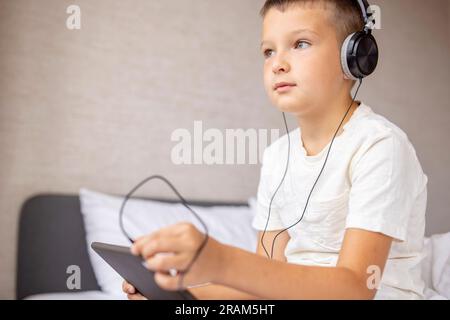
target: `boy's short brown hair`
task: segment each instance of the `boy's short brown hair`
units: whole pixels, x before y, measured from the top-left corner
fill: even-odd
[[[264,18],[271,8],[275,8],[283,12],[290,6],[293,5],[320,4],[325,6],[332,5],[333,13],[331,17],[331,22],[336,26],[336,33],[339,41],[342,43],[349,34],[362,30],[364,27],[364,23],[360,7],[356,1],[352,0],[266,0],[259,14]]]

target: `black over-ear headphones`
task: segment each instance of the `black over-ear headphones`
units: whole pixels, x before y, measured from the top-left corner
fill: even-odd
[[[360,8],[361,8],[362,16],[365,25],[362,31],[360,31],[350,34],[343,43],[341,51],[341,62],[344,73],[349,79],[354,80],[361,79],[373,73],[377,66],[379,54],[377,43],[372,33],[372,28],[374,21],[368,12],[369,6],[368,2],[365,0],[356,0]]]

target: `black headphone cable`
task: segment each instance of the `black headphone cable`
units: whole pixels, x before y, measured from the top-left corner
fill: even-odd
[[[308,196],[304,209],[300,218],[298,221],[286,228],[278,232],[275,236],[272,243],[270,256],[265,246],[263,241],[267,228],[270,217],[272,203],[274,199],[285,179],[286,175],[288,171],[290,155],[290,135],[289,130],[287,124],[285,113],[283,111],[283,118],[286,130],[286,133],[288,141],[288,151],[286,167],[282,178],[278,186],[272,196],[270,201],[268,213],[268,217],[266,223],[260,242],[268,258],[272,259],[275,242],[278,236],[287,230],[293,227],[302,221],[311,195],[322,173],[327,162],[330,151],[336,136],[340,129],[342,124],[356,99],[358,92],[362,84],[362,79],[359,79],[359,83],[351,103],[346,112],[344,116],[331,141],[324,163],[316,180]]]

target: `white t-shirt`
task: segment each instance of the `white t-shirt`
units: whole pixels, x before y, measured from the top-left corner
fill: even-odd
[[[288,263],[307,265],[336,266],[346,228],[357,228],[385,234],[394,238],[378,291],[374,299],[422,299],[424,291],[424,282],[421,277],[421,262],[424,257],[423,248],[428,178],[423,172],[415,151],[407,136],[402,130],[382,116],[377,114],[368,106],[361,103],[344,126],[344,130],[334,141],[325,168],[312,193],[302,220],[287,231],[291,237],[284,251]],[[291,147],[289,168],[285,179],[272,203],[267,231],[280,230],[291,226],[300,219],[308,196],[324,162],[330,143],[318,155],[308,156],[301,139],[301,127],[289,132]],[[265,149],[257,198],[257,212],[251,225],[257,230],[265,230],[270,201],[283,176],[287,160],[288,142],[286,134]]]

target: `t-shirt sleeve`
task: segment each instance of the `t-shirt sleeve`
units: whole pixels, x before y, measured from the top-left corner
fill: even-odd
[[[352,185],[350,190],[348,215],[346,221],[346,228],[357,228],[382,233],[391,237],[398,241],[404,241],[406,238],[409,220],[417,194],[421,170],[413,148],[406,139],[389,134],[371,144],[362,155],[353,167],[351,178]]]
[[[258,186],[256,206],[256,213],[252,222],[252,227],[257,230],[262,231],[266,228],[266,231],[272,231],[284,229],[284,227],[280,218],[280,206],[276,200],[280,195],[281,190],[279,190],[271,206],[270,205],[271,199],[276,189],[274,185],[273,166],[274,165],[270,158],[270,151],[268,147],[264,150],[259,184]],[[278,183],[280,182],[282,177],[278,177]],[[270,207],[270,213],[269,210],[269,205]]]

